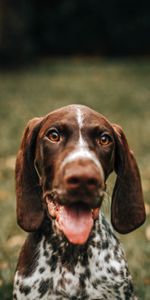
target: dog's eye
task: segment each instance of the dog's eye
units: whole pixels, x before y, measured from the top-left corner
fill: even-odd
[[[48,132],[47,136],[50,141],[54,143],[56,143],[60,141],[60,134],[56,129],[52,129]]]
[[[110,135],[108,134],[102,134],[98,140],[99,141],[97,142],[103,146],[109,145],[112,141],[112,139]]]

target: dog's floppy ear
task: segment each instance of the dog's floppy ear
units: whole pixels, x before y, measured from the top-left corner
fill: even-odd
[[[128,233],[137,228],[145,221],[145,210],[140,176],[138,168],[136,161],[132,152],[129,148],[125,135],[122,130],[118,125],[113,125],[115,137],[115,144],[116,148],[115,159],[115,170],[117,177],[113,192],[112,198],[111,211],[111,219],[113,227],[120,233]]]
[[[43,220],[44,212],[42,208],[42,204],[41,197],[42,193],[41,188],[39,184],[39,179],[35,170],[34,165],[34,157],[35,153],[36,141],[39,130],[41,126],[42,118],[34,118],[28,123],[24,133],[19,151],[17,156],[16,163],[16,186],[17,208],[17,220],[19,225],[26,231],[34,231],[39,228]]]

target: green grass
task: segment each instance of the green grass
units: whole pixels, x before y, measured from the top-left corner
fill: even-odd
[[[144,226],[140,229],[126,236],[121,237],[123,243],[126,250],[129,265],[135,284],[138,295],[140,299],[148,300],[150,296],[150,266],[149,262],[150,250],[150,229],[148,226],[148,219],[150,219],[150,204],[149,200],[150,184],[150,148],[149,144],[150,130],[150,60],[139,60],[135,61],[129,60],[120,61],[93,59],[85,59],[74,58],[70,59],[48,60],[42,61],[38,64],[22,71],[0,72],[0,126],[1,130],[0,137],[1,142],[0,147],[0,218],[1,222],[0,233],[0,243],[1,247],[0,256],[0,299],[11,299],[11,291],[13,276],[18,255],[20,249],[26,234],[16,226],[15,205],[14,176],[14,166],[15,156],[18,149],[23,130],[28,120],[34,117],[43,115],[56,108],[66,104],[77,103],[88,105],[106,115],[112,122],[119,123],[123,128],[127,136],[130,146],[134,151],[141,171],[144,194],[147,207],[147,220]],[[112,184],[110,180],[109,189],[112,192]]]

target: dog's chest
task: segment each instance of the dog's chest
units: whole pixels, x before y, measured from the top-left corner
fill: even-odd
[[[17,289],[17,294],[22,292],[22,296],[19,297],[19,294],[17,299],[32,299],[30,300],[39,299],[47,300],[72,299],[88,299],[93,300],[98,299],[135,299],[130,295],[126,298],[124,296],[127,292],[131,279],[124,259],[124,255],[117,240],[112,234],[109,239],[104,236],[95,230],[89,245],[82,247],[75,247],[63,242],[57,243],[54,236],[48,241],[45,237],[40,241],[38,259],[36,263],[36,267],[32,276],[25,277],[23,278],[17,274],[15,280],[21,288]]]

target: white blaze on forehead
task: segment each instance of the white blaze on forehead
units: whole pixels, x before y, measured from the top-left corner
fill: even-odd
[[[89,150],[88,144],[85,140],[82,134],[81,130],[83,127],[84,116],[80,108],[78,106],[76,109],[76,116],[78,127],[79,133],[79,137],[78,142],[76,145],[75,149],[71,152],[68,155],[64,160],[62,163],[62,167],[63,167],[68,163],[69,163],[78,159],[83,159],[90,160],[96,165],[99,170],[101,176],[104,178],[104,174],[102,166],[94,152]]]
[[[77,106],[76,111],[77,120],[80,130],[83,126],[83,120],[84,118],[83,113],[82,113],[80,108],[78,107]]]
[[[86,143],[82,136],[81,130],[83,126],[83,123],[84,117],[82,113],[80,108],[78,108],[76,109],[77,121],[79,129],[79,137],[78,144],[78,148],[80,147],[84,147],[88,145]]]

